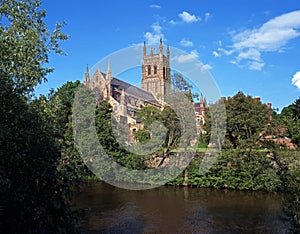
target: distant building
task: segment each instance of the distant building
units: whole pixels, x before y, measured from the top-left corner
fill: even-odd
[[[166,105],[164,97],[171,89],[171,80],[170,55],[169,46],[166,50],[166,54],[164,54],[162,40],[160,40],[159,51],[158,53],[154,53],[154,49],[151,49],[150,54],[147,54],[146,45],[144,42],[143,52],[141,88],[139,88],[123,81],[112,76],[111,67],[109,62],[106,74],[97,69],[91,78],[87,66],[83,84],[93,90],[98,102],[104,99],[108,101],[113,108],[113,112],[118,122],[128,127],[131,134],[137,130],[143,128],[143,125],[136,115],[137,111],[146,106],[154,106],[161,109]],[[196,123],[200,131],[202,125],[203,127],[206,102],[202,97],[199,103],[195,103]]]
[[[194,103],[195,112],[196,122],[197,129],[198,133],[205,133],[204,128],[203,130],[203,126],[205,123],[205,116],[207,105],[206,99],[201,95],[200,100],[199,102]]]

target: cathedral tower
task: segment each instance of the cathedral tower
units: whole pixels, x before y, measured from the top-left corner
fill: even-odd
[[[162,39],[160,39],[159,53],[154,53],[154,48],[151,49],[150,55],[147,55],[146,47],[146,43],[144,43],[143,53],[142,74],[142,88],[148,91],[153,93],[160,102],[164,102],[164,95],[169,92],[171,86],[170,67],[170,52],[167,46],[166,55],[163,54],[163,50]]]

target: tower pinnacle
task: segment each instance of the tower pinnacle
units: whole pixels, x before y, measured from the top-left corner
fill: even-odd
[[[88,85],[90,81],[90,77],[89,72],[88,65],[87,63],[85,75],[84,82],[85,85]]]
[[[111,71],[110,60],[108,60],[108,65],[107,70],[106,79],[111,79],[112,77]]]
[[[163,50],[162,39],[160,38],[159,52],[162,56]]]
[[[143,57],[146,57],[146,42],[144,41],[143,53]]]

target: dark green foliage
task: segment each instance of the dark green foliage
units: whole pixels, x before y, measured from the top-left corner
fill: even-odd
[[[0,127],[0,217],[0,232],[17,233],[66,233],[75,232],[72,214],[70,210],[69,183],[66,177],[57,170],[60,158],[59,148],[54,137],[55,133],[50,122],[48,122],[48,116],[41,111],[37,105],[28,105],[29,95],[34,89],[36,85],[46,80],[46,75],[54,69],[45,67],[50,52],[63,53],[59,46],[58,41],[68,39],[60,30],[62,25],[57,25],[53,33],[50,33],[44,22],[46,12],[40,9],[41,2],[33,0],[28,1],[6,0],[1,2],[0,9],[1,18],[0,27],[0,101],[1,105],[0,114],[1,118]]]
[[[225,101],[226,106],[227,120],[227,136],[234,146],[237,147],[240,145],[241,141],[255,137],[257,138],[258,134],[262,131],[268,122],[269,110],[267,106],[249,96],[245,96],[243,93],[239,92],[239,93]]]
[[[168,130],[167,134],[167,138],[165,142],[165,147],[168,149],[173,149],[177,147],[178,146],[181,134],[181,128],[180,121],[176,113],[171,107],[167,106],[163,109],[163,110],[161,114],[162,122],[164,125]]]
[[[168,151],[177,147],[180,139],[181,133],[181,126],[180,121],[175,111],[169,106],[165,106],[162,111],[155,107],[151,106],[146,106],[137,112],[137,116],[142,120],[144,125],[144,129],[139,130],[134,133],[135,137],[139,140],[140,143],[145,143],[149,142],[149,140],[154,138],[150,129],[152,124],[158,123],[162,123],[162,126],[166,128],[166,136],[162,145]],[[161,127],[159,131],[163,131]],[[159,142],[156,143],[159,144]]]
[[[189,99],[191,102],[193,99],[194,98],[198,98],[199,96],[199,94],[195,93],[191,93],[191,89],[194,87],[183,77],[183,75],[179,73],[174,73],[173,75],[172,73],[171,80],[172,86],[172,90],[176,92],[181,92],[185,94]]]
[[[204,129],[209,136],[211,133],[211,128],[219,129],[219,131],[215,134],[219,135],[223,134],[223,130],[225,130],[225,126],[219,126],[218,123],[224,123],[223,117],[227,117],[226,130],[226,138],[224,143],[223,148],[229,149],[233,147],[236,148],[242,148],[246,145],[251,141],[251,146],[258,145],[259,138],[258,137],[261,132],[266,128],[268,123],[269,123],[270,109],[259,101],[254,98],[250,96],[245,96],[241,91],[234,96],[228,98],[224,98],[215,104],[211,105],[207,111],[205,118],[206,118]],[[216,105],[220,105],[219,102],[225,104],[226,110],[226,114],[217,110],[223,110]],[[214,118],[212,121],[212,114],[210,113],[214,107]]]
[[[280,189],[281,191],[286,192],[290,194],[284,201],[285,206],[285,210],[289,217],[293,220],[294,226],[292,230],[295,234],[300,232],[300,151],[283,151],[278,155],[281,155],[279,162],[280,167],[280,171],[279,175],[282,182],[282,186]]]
[[[114,136],[114,134],[112,128],[112,106],[106,101],[104,99],[96,109],[95,122],[98,138],[101,145],[108,154],[114,158],[119,157],[122,151],[119,145]]]
[[[226,117],[227,111],[225,108],[225,103],[224,105],[225,100],[222,99],[213,104],[206,110],[205,117],[204,131],[206,132],[206,137],[202,136],[202,139],[206,139],[206,143],[209,144],[213,145],[219,149],[221,149],[224,139],[224,138],[226,131]]]
[[[280,120],[278,120],[281,125],[288,128],[288,135],[292,140],[293,142],[299,146],[300,146],[300,98],[298,98],[294,103],[286,107],[284,107],[281,113],[278,118]]]
[[[2,95],[0,95],[0,101],[3,105],[0,110],[0,114],[2,119],[0,123],[0,180],[1,186],[0,195],[1,199],[0,210],[1,230],[13,233],[41,232],[45,233],[56,232],[75,232],[71,213],[69,207],[69,193],[67,180],[57,169],[58,163],[60,159],[60,154],[59,149],[54,139],[51,125],[43,120],[38,111],[34,108],[29,108],[25,101],[20,97],[13,93],[13,89],[5,88],[2,84]]]
[[[202,160],[203,154],[200,154],[193,159],[188,169],[189,179],[189,185],[193,186],[202,187],[224,188],[244,190],[260,190],[275,191],[279,189],[281,185],[281,181],[277,173],[278,168],[275,160],[271,153],[253,150],[228,150],[222,152],[213,166],[205,175],[200,175],[199,170]]]
[[[70,179],[75,180],[82,178],[91,176],[91,173],[85,165],[77,150],[75,149],[74,140],[73,130],[72,125],[72,107],[75,95],[81,83],[78,81],[73,82],[69,81],[61,87],[56,90],[58,91],[51,91],[48,97],[42,96],[32,102],[31,105],[39,111],[44,117],[46,122],[51,123],[53,134],[55,140],[58,145],[61,152],[61,157],[58,169],[69,177]]]
[[[6,20],[1,20],[0,31],[0,49],[1,67],[4,73],[10,75],[6,77],[8,83],[13,89],[14,93],[19,94],[27,93],[32,91],[36,85],[46,80],[46,75],[54,69],[50,68],[45,68],[43,65],[49,62],[49,50],[63,55],[64,53],[59,46],[59,41],[65,40],[69,37],[61,32],[62,24],[57,24],[52,34],[44,22],[46,14],[45,10],[40,9],[41,1],[37,0],[24,1],[14,0],[1,0],[0,11],[1,17]]]
[[[150,138],[150,134],[148,130],[145,129],[141,129],[139,130],[135,132],[134,131],[134,135],[138,140],[141,144],[146,143]]]
[[[117,123],[112,114],[112,107],[107,101],[103,100],[96,109],[96,113],[95,122],[99,142],[105,151],[105,153],[122,166],[134,169],[141,169],[145,168],[143,156],[138,155],[127,152],[117,141],[114,134],[120,134],[119,138],[127,134],[128,136],[128,129],[123,129],[122,126],[118,126],[118,132],[113,132],[113,126],[116,127]]]

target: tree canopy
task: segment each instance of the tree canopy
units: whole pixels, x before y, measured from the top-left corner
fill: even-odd
[[[0,232],[19,233],[29,233],[38,232],[49,233],[57,232],[61,233],[68,232],[74,232],[73,220],[69,205],[69,185],[65,176],[57,170],[60,159],[60,151],[55,139],[53,129],[46,116],[40,110],[37,105],[29,105],[29,95],[39,83],[47,80],[46,75],[54,69],[45,67],[52,52],[62,54],[59,42],[68,38],[61,30],[62,24],[58,24],[52,33],[47,27],[44,20],[47,12],[41,8],[41,1],[33,0],[20,1],[16,0],[2,0],[0,7],[1,20],[0,25],[0,101],[1,105],[0,112],[1,119],[0,124],[0,218]]]

